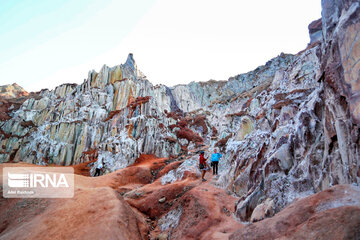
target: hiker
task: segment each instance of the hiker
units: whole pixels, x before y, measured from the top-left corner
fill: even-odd
[[[100,161],[97,166],[96,169],[94,177],[96,176],[100,176],[100,172],[103,167],[103,165],[102,161]]]
[[[218,165],[219,159],[223,156],[219,153],[217,153],[217,149],[215,147],[214,152],[211,156],[211,165],[213,168],[213,175],[218,175]]]
[[[200,154],[199,163],[199,167],[202,172],[202,181],[204,182],[207,180],[204,177],[207,169],[207,165],[206,160],[208,159],[205,159],[204,155],[204,151],[201,151]]]

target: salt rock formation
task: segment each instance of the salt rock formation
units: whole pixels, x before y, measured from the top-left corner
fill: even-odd
[[[332,1],[323,1],[323,25],[324,41],[301,52],[285,71],[278,71],[267,91],[254,96],[247,108],[242,109],[241,115],[249,114],[251,110],[251,103],[256,99],[260,104],[258,116],[253,116],[255,128],[243,141],[237,141],[233,137],[229,139],[226,146],[226,158],[230,166],[219,182],[219,185],[226,186],[237,194],[240,198],[236,210],[237,216],[244,221],[250,220],[253,210],[267,199],[274,200],[274,207],[275,213],[298,198],[306,196],[338,184],[352,183],[359,184],[359,149],[358,118],[356,108],[356,83],[359,78],[359,72],[356,64],[360,58],[357,54],[360,41],[356,36],[360,20],[360,7],[358,1],[342,1],[341,3]]]
[[[138,69],[131,53],[125,64],[111,68],[104,66],[99,73],[92,71],[82,85],[70,84],[64,84],[51,91],[44,90],[39,93],[40,99],[31,98],[24,102],[19,110],[12,112],[11,118],[1,123],[1,144],[4,150],[0,156],[0,162],[21,161],[42,164],[72,165],[93,159],[105,160],[109,172],[132,164],[141,154],[155,154],[160,157],[178,156],[205,144],[209,145],[211,140],[216,138],[218,134],[217,128],[226,129],[219,122],[226,119],[215,120],[213,124],[211,118],[219,118],[209,112],[212,104],[223,105],[222,101],[231,101],[233,106],[228,106],[227,112],[234,112],[230,109],[240,103],[234,96],[261,85],[265,81],[267,85],[277,69],[284,68],[293,56],[283,54],[252,72],[232,78],[226,83],[213,82],[207,83],[192,83],[188,86],[176,86],[171,89],[163,85],[153,86]],[[218,93],[214,94],[213,89],[217,88]]]
[[[160,124],[168,126],[176,121],[166,117],[164,110],[171,111],[171,100],[167,94],[168,89],[164,86],[154,86],[142,76],[130,54],[125,64],[111,68],[104,66],[99,73],[93,71],[89,73],[89,77],[82,85],[70,84],[64,84],[51,91],[45,90],[40,93],[41,99],[27,99],[20,109],[14,112],[9,120],[1,124],[1,128],[4,133],[1,138],[1,143],[6,152],[0,155],[1,161],[19,161],[32,162],[40,164],[51,163],[62,165],[67,165],[79,163],[97,155],[101,158],[106,158],[107,166],[112,170],[129,165],[142,153],[155,153],[160,156],[177,155],[181,149],[177,142],[169,142],[165,138],[175,136],[173,132],[169,131],[165,128],[159,128]]]
[[[11,118],[9,114],[14,111],[19,109],[23,102],[30,98],[36,98],[38,97],[38,93],[31,92],[31,93],[26,92],[22,87],[15,83],[11,85],[6,85],[0,86],[0,121],[5,121],[11,119]]]
[[[10,112],[0,121],[0,162],[16,162],[21,161],[44,165],[71,165],[104,160],[107,174],[122,169],[132,174],[141,173],[143,177],[133,183],[142,189],[136,190],[129,186],[117,190],[132,207],[152,218],[175,219],[168,227],[160,223],[160,231],[166,231],[177,238],[190,237],[190,232],[181,223],[183,214],[192,215],[183,205],[191,208],[204,200],[200,199],[195,204],[190,198],[175,204],[176,194],[190,195],[196,199],[199,194],[195,189],[197,151],[206,149],[206,157],[216,146],[223,154],[219,170],[220,176],[212,181],[216,186],[236,197],[234,215],[242,221],[263,222],[298,199],[323,191],[339,184],[360,184],[359,137],[360,118],[359,103],[360,37],[360,2],[353,0],[338,1],[332,0],[322,0],[323,9],[320,29],[320,20],[310,25],[311,44],[304,50],[294,55],[281,54],[253,71],[235,76],[226,81],[193,82],[187,85],[179,85],[172,87],[151,84],[139,70],[131,53],[124,64],[110,68],[104,65],[99,73],[92,70],[82,84],[64,84],[51,91],[45,90],[38,93],[38,97],[28,99],[17,109]],[[171,164],[158,163],[165,169],[153,168],[151,174],[136,166],[136,161],[142,154],[154,154],[158,157],[168,158]],[[184,177],[190,181],[186,192],[181,192]],[[163,201],[173,201],[171,206],[163,206]],[[92,175],[94,164],[88,166]],[[152,202],[155,208],[144,203]],[[131,181],[122,178],[121,182]]]

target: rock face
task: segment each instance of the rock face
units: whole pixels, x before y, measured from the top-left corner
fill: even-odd
[[[342,107],[348,108],[352,121],[358,124],[360,120],[359,103],[359,97],[358,99],[360,77],[359,75],[360,65],[359,61],[360,57],[360,40],[358,34],[360,30],[359,1],[344,1],[340,2],[334,1],[323,1],[323,18],[324,32],[323,57],[322,68],[324,72],[324,79],[329,90],[327,91],[332,91],[347,105]]]
[[[226,81],[193,82],[187,85],[178,85],[171,88],[163,85],[152,85],[139,70],[131,53],[124,64],[110,68],[104,65],[99,73],[92,71],[81,85],[64,84],[51,91],[46,90],[39,92],[36,98],[30,97],[19,108],[8,113],[0,122],[0,162],[16,162],[20,161],[45,165],[71,165],[92,161],[104,161],[107,173],[132,165],[141,154],[150,154],[178,161],[165,167],[163,179],[153,188],[169,190],[154,194],[144,186],[141,192],[131,191],[125,196],[130,205],[152,218],[160,217],[171,222],[159,230],[170,229],[168,233],[179,238],[184,237],[189,238],[193,230],[180,224],[182,214],[192,215],[175,202],[172,208],[165,203],[175,199],[181,184],[172,185],[177,191],[170,191],[166,186],[175,183],[184,177],[196,178],[195,172],[183,170],[197,167],[195,152],[206,149],[206,157],[216,146],[223,155],[219,165],[219,177],[214,180],[214,184],[237,197],[234,211],[236,217],[243,221],[262,222],[298,199],[323,191],[339,184],[360,184],[359,136],[360,112],[359,108],[360,54],[360,2],[353,0],[338,1],[332,0],[322,0],[322,19],[310,24],[311,44],[304,50],[295,55],[281,54],[253,71],[230,78]],[[201,199],[192,201],[190,196],[183,204],[193,209],[200,204],[205,209],[209,208]],[[187,189],[187,193],[197,199],[199,192]],[[153,177],[146,173],[142,180],[148,181]],[[148,201],[156,204],[157,208],[146,205]],[[126,171],[143,171],[129,167]],[[341,217],[338,213],[334,210],[331,214]],[[199,229],[210,226],[200,224]],[[351,210],[343,208],[351,216]],[[209,217],[210,222],[217,220]]]
[[[322,41],[322,20],[321,18],[319,19],[314,21],[308,26],[310,38],[310,44],[312,44],[319,41]]]
[[[15,83],[11,85],[6,85],[0,86],[0,121],[5,121],[11,119],[10,114],[11,116],[11,112],[18,110],[20,107],[24,102],[25,101],[30,98],[38,98],[38,93],[31,92],[31,93],[26,92],[22,87]]]
[[[324,87],[321,81],[320,61],[319,60],[321,49],[318,45],[297,55],[294,61],[284,70],[277,71],[270,86],[265,90],[247,97],[243,101],[242,107],[238,114],[230,115],[232,124],[239,122],[239,127],[234,129],[234,136],[228,140],[225,151],[227,163],[230,166],[219,181],[219,185],[224,185],[240,197],[236,212],[238,216],[245,221],[249,220],[255,207],[266,199],[274,200],[274,207],[277,211],[292,202],[295,198],[308,195],[315,192],[329,187],[334,184],[356,182],[356,176],[350,179],[345,169],[349,168],[337,160],[339,155],[329,157],[326,148],[326,135],[323,91]],[[353,161],[357,162],[356,156]]]
[[[42,99],[27,99],[20,109],[12,114],[12,118],[2,124],[1,128],[4,133],[2,137],[2,145],[5,152],[0,157],[1,161],[19,161],[32,162],[41,164],[50,163],[65,165],[75,164],[88,160],[90,151],[95,156],[106,159],[111,170],[129,165],[142,153],[155,153],[160,156],[177,155],[181,149],[178,144],[166,141],[165,137],[175,135],[166,128],[159,128],[159,124],[171,125],[175,120],[166,118],[164,110],[170,111],[170,98],[166,95],[167,89],[164,85],[155,87],[143,77],[137,69],[135,62],[130,54],[125,64],[111,68],[104,66],[99,73],[91,71],[88,78],[82,85],[64,84],[51,91],[46,90],[40,93]],[[31,125],[25,125],[24,122],[31,122]]]
[[[356,108],[356,84],[360,76],[357,67],[360,58],[357,54],[359,41],[358,32],[360,6],[358,1],[322,1],[323,7],[323,25],[324,41],[319,45],[315,45],[300,53],[292,64],[284,71],[278,71],[267,93],[262,93],[256,96],[260,103],[260,111],[265,111],[258,116],[254,116],[255,129],[242,141],[235,141],[231,137],[227,144],[226,152],[230,167],[219,184],[231,183],[226,186],[240,196],[236,211],[239,218],[245,221],[249,220],[255,208],[267,199],[274,200],[275,213],[299,197],[305,196],[328,188],[336,184],[353,183],[359,184],[359,149],[358,118]],[[243,113],[250,112],[248,107]]]
[[[160,157],[178,156],[203,144],[210,144],[210,137],[216,138],[218,134],[217,128],[224,128],[219,121],[211,122],[209,118],[218,117],[203,109],[211,109],[211,104],[224,105],[221,101],[232,101],[234,106],[240,101],[236,99],[239,93],[244,93],[248,90],[261,87],[265,84],[270,85],[270,80],[276,70],[284,68],[292,60],[293,56],[283,54],[252,72],[232,78],[227,82],[193,83],[187,86],[177,86],[171,89],[163,85],[153,86],[138,69],[131,53],[125,64],[111,68],[104,66],[99,73],[92,71],[82,85],[70,84],[64,84],[51,91],[45,90],[39,93],[40,99],[31,98],[24,102],[20,108],[11,114],[11,118],[1,124],[1,145],[3,149],[0,155],[1,162],[14,161],[20,161],[41,164],[73,165],[96,158],[104,160],[109,171],[113,171],[131,164],[142,154],[155,154]],[[229,108],[227,112],[233,113]]]

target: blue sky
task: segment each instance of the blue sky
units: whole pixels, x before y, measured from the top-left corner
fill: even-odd
[[[234,75],[252,70],[282,52],[295,53],[305,48],[309,40],[307,26],[313,20],[318,19],[321,15],[320,1],[308,0],[255,0],[251,1],[235,0],[135,0],[130,1],[116,0],[46,0],[14,0],[0,2],[0,85],[16,82],[29,91],[36,91],[42,88],[53,88],[61,83],[70,82],[81,83],[87,76],[88,71],[94,69],[98,72],[104,63],[110,66],[124,63],[129,52],[133,53],[138,66],[147,76],[151,82],[171,85],[193,81],[205,81],[211,79],[222,80]]]

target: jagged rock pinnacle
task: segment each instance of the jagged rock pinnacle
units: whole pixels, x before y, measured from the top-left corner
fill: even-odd
[[[125,64],[129,66],[135,71],[137,70],[137,68],[133,55],[133,53],[129,53],[126,61]]]

